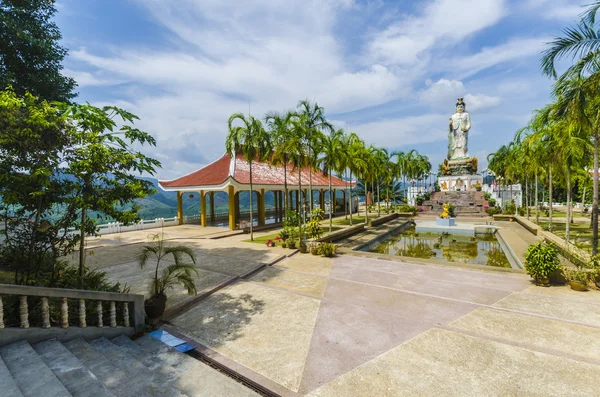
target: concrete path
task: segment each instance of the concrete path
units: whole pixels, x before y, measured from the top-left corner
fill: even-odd
[[[600,292],[578,293],[564,287],[545,288],[533,286],[523,273],[499,273],[454,267],[442,267],[347,256],[330,260],[309,255],[295,255],[242,282],[224,288],[172,322],[176,330],[214,352],[226,362],[235,363],[240,371],[284,390],[283,395],[338,396],[406,396],[419,395],[472,396],[537,395],[541,396],[600,395]]]
[[[540,238],[534,235],[516,222],[498,222],[495,224],[501,227],[497,232],[512,249],[523,265],[525,264],[525,253],[528,247],[533,244],[536,244],[541,241]]]

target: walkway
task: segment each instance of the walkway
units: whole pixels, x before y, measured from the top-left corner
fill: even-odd
[[[516,222],[502,221],[504,222],[496,222],[496,225],[501,227],[497,233],[501,235],[504,240],[512,249],[523,265],[525,264],[525,254],[528,247],[533,244],[536,244],[542,240],[534,235]]]
[[[214,359],[283,395],[346,396],[442,395],[449,396],[537,395],[541,396],[600,395],[600,292],[578,293],[564,287],[545,288],[533,286],[523,273],[496,273],[488,269],[484,272],[456,267],[440,267],[348,256],[341,256],[333,260],[307,255],[296,255],[267,268],[249,279],[226,287],[172,321],[172,328],[192,340]]]

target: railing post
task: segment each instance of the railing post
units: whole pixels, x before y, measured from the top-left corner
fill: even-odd
[[[19,296],[20,306],[20,328],[25,328],[25,329],[29,328],[28,315],[28,311],[27,296]]]
[[[143,295],[135,295],[133,303],[133,317],[135,330],[139,332],[144,330],[145,320],[145,314],[144,299],[145,299]]]
[[[86,318],[86,311],[85,300],[83,299],[79,299],[79,320],[80,326],[81,328],[85,328],[87,327]]]
[[[113,327],[113,328],[117,326],[116,319],[116,310],[115,303],[116,302],[112,301],[110,303],[110,326]]]
[[[4,324],[3,315],[4,317],[3,306],[2,297],[0,294],[0,329],[2,329],[4,328]]]
[[[68,313],[68,303],[67,298],[61,298],[61,327],[64,328],[68,328],[69,326]]]
[[[103,310],[102,303],[103,302],[99,301],[97,303],[98,322],[98,327],[103,327]]]
[[[129,302],[124,302],[123,305],[123,309],[124,325],[125,327],[129,327],[130,325],[129,310],[128,305],[129,307]]]
[[[42,327],[45,328],[50,328],[50,320],[49,309],[48,298],[46,297],[42,297],[41,300],[42,320]]]

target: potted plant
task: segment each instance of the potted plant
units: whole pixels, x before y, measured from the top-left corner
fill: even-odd
[[[274,240],[269,239],[266,243],[266,246],[269,247],[275,247],[276,244]]]
[[[296,241],[292,239],[290,240],[289,240],[288,244],[288,248],[293,249],[297,248],[296,247]]]
[[[319,255],[320,253],[320,244],[316,242],[312,242],[311,244],[310,242],[310,253],[313,255]]]
[[[197,294],[197,290],[194,281],[194,273],[197,277],[199,272],[195,269],[196,257],[194,251],[189,247],[182,245],[166,245],[163,233],[152,235],[150,244],[142,246],[137,256],[137,262],[143,270],[150,260],[155,260],[154,275],[150,288],[150,297],[145,300],[145,307],[146,315],[152,320],[157,320],[161,318],[165,310],[167,298],[166,291],[178,284],[186,288],[189,295]],[[164,258],[170,256],[174,259],[175,264],[170,264],[163,268],[159,274],[161,262]],[[185,257],[189,258],[192,264],[184,263]]]
[[[477,191],[481,191],[482,189],[482,185],[478,182],[477,182],[471,186]]]
[[[588,291],[588,285],[590,277],[590,273],[579,269],[575,270],[570,269],[566,272],[569,280],[569,284],[571,288],[576,291]]]
[[[528,247],[525,256],[526,263],[525,268],[526,272],[533,278],[538,285],[549,285],[549,275],[559,269],[559,261],[557,249],[553,244],[548,244],[540,242],[539,243]]]
[[[302,253],[308,253],[308,248],[305,242],[301,240],[300,239],[298,247],[301,254]]]
[[[320,251],[323,256],[328,257],[330,258],[335,256],[336,254],[336,250],[337,248],[335,244],[331,243],[322,243],[320,247]]]

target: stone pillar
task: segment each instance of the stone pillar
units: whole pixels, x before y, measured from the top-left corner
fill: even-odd
[[[214,224],[215,220],[215,215],[214,211],[215,207],[214,204],[214,200],[215,192],[211,192],[209,193],[210,197],[210,216],[211,224],[215,225]]]
[[[240,206],[240,195],[241,191],[237,192],[236,192],[234,196],[235,198],[235,212],[236,220],[240,221],[241,223]]]
[[[200,201],[201,207],[200,222],[202,227],[206,227],[206,198],[205,194],[203,190],[201,190],[200,193]]]
[[[228,188],[228,208],[229,222],[229,226],[230,230],[235,230],[236,228],[236,220],[235,199],[235,195],[234,186],[230,185]]]
[[[182,199],[183,193],[178,191],[177,194],[177,216],[179,225],[183,225],[184,220]]]
[[[258,195],[258,222],[259,226],[261,226],[265,225],[266,220],[265,207],[265,190],[261,188],[260,193],[256,194]]]

